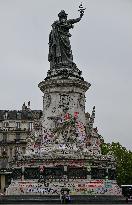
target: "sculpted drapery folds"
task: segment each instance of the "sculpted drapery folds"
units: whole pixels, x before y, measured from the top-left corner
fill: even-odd
[[[69,32],[70,29],[73,28],[73,24],[74,24],[80,21],[83,15],[84,14],[80,14],[80,17],[75,19],[71,19],[67,20],[67,15],[63,9],[58,15],[59,19],[52,24],[52,29],[49,36],[49,52],[48,59],[50,63],[50,67],[51,69],[60,67],[61,66],[65,66],[72,67],[75,65],[73,61],[73,57],[70,43],[70,39],[71,35]]]

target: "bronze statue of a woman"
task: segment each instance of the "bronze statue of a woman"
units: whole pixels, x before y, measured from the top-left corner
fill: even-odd
[[[67,20],[67,15],[63,9],[58,15],[59,19],[52,24],[52,29],[49,36],[49,51],[48,60],[50,63],[50,69],[58,68],[63,67],[67,67],[71,68],[74,67],[75,63],[73,61],[73,57],[70,42],[69,37],[70,39],[71,35],[69,32],[70,29],[73,28],[73,24],[74,24],[80,21],[84,13],[84,9],[80,9],[80,17],[75,19],[71,19]]]

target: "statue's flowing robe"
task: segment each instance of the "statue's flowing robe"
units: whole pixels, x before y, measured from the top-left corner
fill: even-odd
[[[68,65],[72,65],[73,63],[73,57],[70,42],[69,37],[70,39],[71,35],[69,32],[69,29],[73,28],[73,24],[80,21],[80,18],[76,18],[78,19],[73,19],[67,20],[64,24],[59,21],[55,21],[52,26],[52,29],[49,36],[49,54],[48,59],[51,64],[51,65],[55,66],[57,64]]]

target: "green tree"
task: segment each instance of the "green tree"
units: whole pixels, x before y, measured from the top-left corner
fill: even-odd
[[[101,146],[102,154],[105,155],[110,152],[113,154],[116,160],[117,167],[116,168],[116,176],[117,182],[119,185],[124,184],[132,184],[132,152],[127,150],[126,148],[122,146],[119,142],[117,143],[112,142],[111,144],[109,143],[105,143],[103,142]]]

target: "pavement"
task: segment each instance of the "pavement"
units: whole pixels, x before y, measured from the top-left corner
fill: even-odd
[[[30,205],[26,203],[27,204],[19,204],[22,205]],[[35,205],[41,205],[39,204],[32,204]],[[17,202],[16,204],[12,204],[13,205],[17,205]],[[97,205],[97,204],[91,204],[93,205]],[[6,204],[7,205],[12,205],[10,204]],[[50,205],[54,205],[52,204],[47,204]],[[85,204],[80,204],[83,205],[87,205]],[[5,205],[5,204],[1,204],[1,205]],[[55,205],[59,205],[61,204],[57,204]],[[99,204],[98,205],[102,205],[103,204]],[[110,205],[112,204],[108,204],[106,205]],[[118,204],[114,204],[112,205],[116,205]],[[123,204],[119,204],[117,205],[121,205]],[[73,203],[72,205],[74,205]],[[129,202],[129,204],[130,204],[130,203]],[[132,203],[131,202],[131,204],[132,204]],[[76,204],[75,203],[75,205],[76,205]]]

